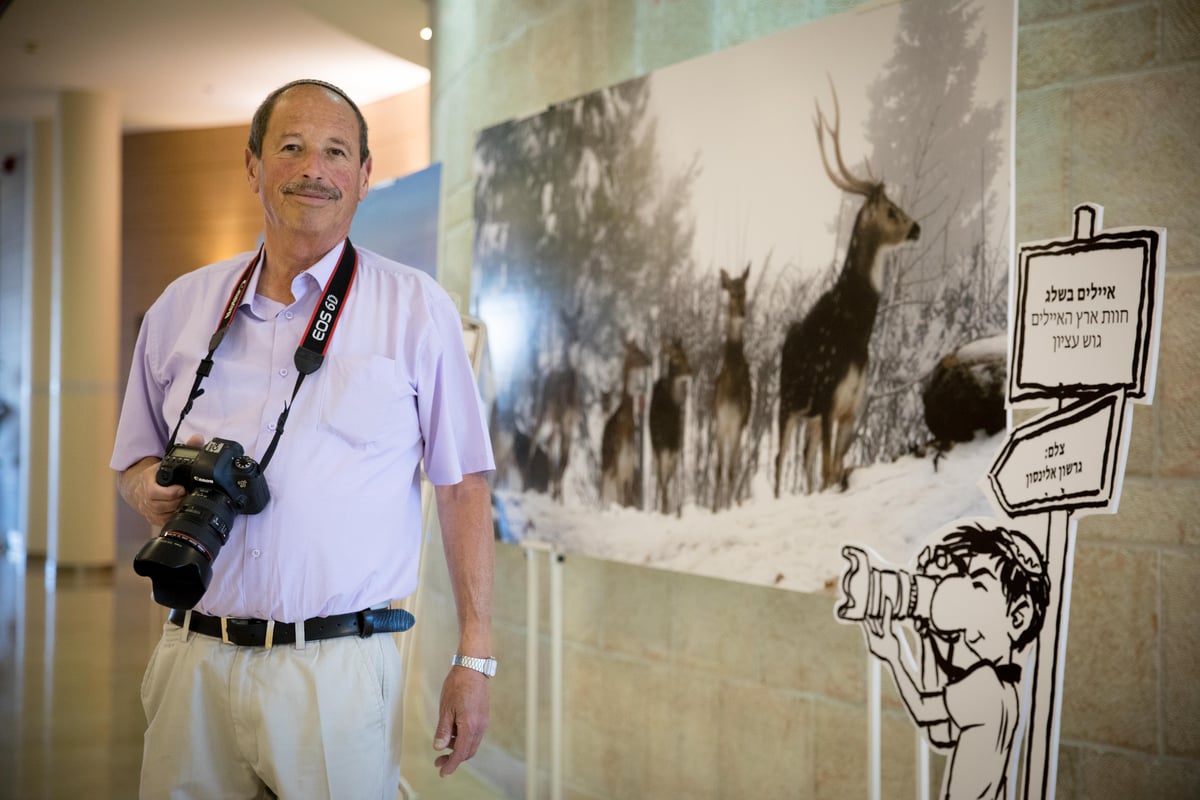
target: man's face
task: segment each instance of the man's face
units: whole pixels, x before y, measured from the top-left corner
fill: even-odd
[[[328,241],[329,247],[348,234],[357,205],[366,195],[371,163],[360,164],[359,129],[353,109],[335,94],[319,86],[301,85],[288,90],[277,100],[263,139],[261,161],[246,150],[247,180],[262,202],[268,230],[286,234],[295,233]]]
[[[1010,654],[1012,642],[1017,634],[1017,625],[1026,617],[1009,609],[999,578],[999,566],[995,558],[976,556],[970,559],[962,573],[946,576],[938,583],[932,598],[930,620],[934,628],[946,633],[960,633],[962,642],[979,657],[994,661],[1007,660]]]

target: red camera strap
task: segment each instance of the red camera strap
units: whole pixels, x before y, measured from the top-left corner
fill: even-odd
[[[259,466],[265,470],[281,437],[291,406],[305,377],[320,368],[355,277],[358,261],[357,252],[347,238],[336,267],[326,284],[294,357],[298,375],[291,399],[285,406],[277,422],[274,436]],[[216,329],[210,339],[208,353],[200,362],[192,389],[170,438],[167,450],[174,446],[181,425],[196,399],[203,394],[202,382],[212,371],[214,354],[232,323],[241,304],[255,270],[263,256],[263,246],[244,271],[232,290]]]

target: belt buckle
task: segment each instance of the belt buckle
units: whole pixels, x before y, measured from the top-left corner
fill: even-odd
[[[221,631],[221,638],[223,643],[239,646],[255,645],[254,623],[258,621],[251,618],[233,617],[220,617]],[[273,640],[273,624],[268,629],[268,641]]]

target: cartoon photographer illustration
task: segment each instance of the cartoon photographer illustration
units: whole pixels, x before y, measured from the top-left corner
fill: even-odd
[[[869,651],[888,665],[900,694],[915,723],[923,729],[930,743],[951,752],[941,795],[948,800],[1003,797],[1011,752],[1022,715],[1020,684],[1024,650],[1039,637],[1051,590],[1042,555],[1028,537],[1017,531],[988,524],[960,524],[921,552],[914,572],[873,565],[867,551],[849,545],[842,550],[848,562],[842,585],[846,600],[835,612],[842,622],[861,622]],[[921,652],[920,675],[906,638],[896,628],[902,620],[915,632]]]

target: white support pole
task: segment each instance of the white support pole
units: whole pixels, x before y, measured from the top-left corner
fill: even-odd
[[[878,659],[871,656],[868,679],[868,766],[869,770],[868,781],[869,800],[880,800],[881,796],[881,666]]]
[[[537,551],[548,553],[550,579],[548,597],[550,620],[550,657],[551,661],[550,684],[550,792],[552,800],[562,800],[563,782],[562,724],[563,716],[563,601],[562,597],[564,557],[551,545],[534,541],[522,542],[527,561],[527,622],[526,743],[526,800],[536,800],[538,793],[539,625],[540,606]]]
[[[930,766],[929,747],[920,731],[916,732],[916,756],[917,774],[916,797],[920,800],[930,800]]]
[[[1046,616],[1038,640],[1034,659],[1033,692],[1025,755],[1023,798],[1027,800],[1051,800],[1055,794],[1057,779],[1057,745],[1059,738],[1063,678],[1060,668],[1064,667],[1075,539],[1069,510],[1053,510],[1047,515],[1048,528],[1043,550],[1050,582],[1050,593]]]
[[[550,555],[550,588],[551,658],[551,800],[562,800],[563,790],[563,757],[562,738],[563,710],[563,567],[564,557],[553,549]]]
[[[526,697],[526,800],[536,800],[538,792],[538,701],[539,679],[538,671],[539,659],[539,565],[533,548],[525,546],[527,573],[527,610]]]

